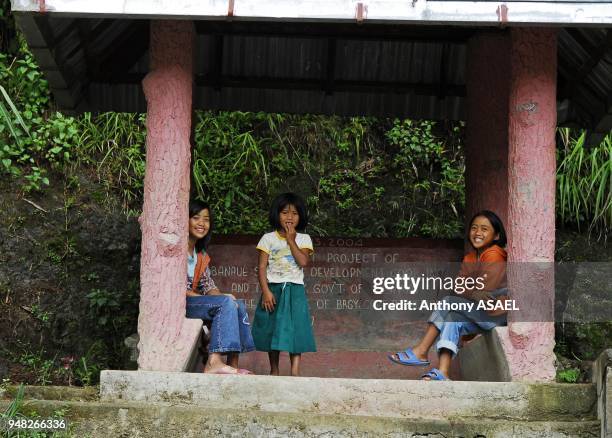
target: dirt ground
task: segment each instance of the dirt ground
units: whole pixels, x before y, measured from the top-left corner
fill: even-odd
[[[67,379],[64,373],[47,372],[47,368],[59,369],[63,367],[62,357],[73,357],[72,363],[85,359],[84,367],[100,365],[123,367],[126,355],[123,339],[136,331],[138,292],[140,235],[137,219],[127,219],[118,208],[109,211],[110,201],[99,187],[84,178],[72,178],[70,183],[49,188],[42,194],[26,194],[16,191],[11,181],[0,182],[0,307],[0,378],[8,376],[14,381],[34,382],[46,373],[54,384]]]

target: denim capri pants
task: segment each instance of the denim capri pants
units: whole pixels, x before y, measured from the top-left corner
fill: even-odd
[[[486,332],[498,326],[505,326],[507,323],[506,315],[492,316],[483,310],[461,311],[437,310],[431,314],[428,322],[434,325],[440,331],[436,349],[439,353],[441,349],[447,349],[451,351],[454,357],[458,352],[461,336]],[[443,299],[448,302],[461,303],[465,303],[474,302],[463,297],[455,296],[447,296]],[[494,297],[508,294],[508,290],[505,288],[494,290],[491,294]]]
[[[241,353],[253,351],[255,348],[251,334],[249,320],[244,300],[238,300],[226,295],[204,295],[200,296],[186,296],[186,317],[192,319],[212,320],[209,348],[209,353],[239,352]]]

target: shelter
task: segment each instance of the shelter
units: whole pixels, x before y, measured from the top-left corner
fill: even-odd
[[[147,111],[147,161],[143,213],[140,219],[143,234],[140,318],[140,368],[150,370],[184,370],[199,331],[197,322],[184,319],[184,278],[192,109],[217,109],[350,115],[371,115],[468,121],[466,193],[468,215],[482,208],[497,210],[508,227],[510,262],[552,262],[554,258],[555,218],[555,127],[559,124],[589,128],[594,142],[612,129],[612,29],[612,3],[604,1],[477,1],[373,0],[369,1],[283,0],[140,1],[12,0],[13,10],[62,110],[73,111]],[[552,322],[512,322],[501,342],[514,380],[551,380],[554,376],[554,327]],[[511,275],[511,284],[527,303],[534,293],[540,299],[554,295],[554,283],[550,269],[537,274],[538,285],[526,285]]]

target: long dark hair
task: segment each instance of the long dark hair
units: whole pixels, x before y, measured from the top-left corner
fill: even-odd
[[[467,232],[467,241],[470,242],[470,230],[473,223],[476,218],[481,216],[487,218],[493,227],[495,231],[495,233],[499,235],[499,238],[493,241],[492,244],[497,245],[503,248],[507,245],[507,235],[503,223],[499,217],[493,212],[488,210],[481,210],[474,215],[470,221],[469,226]]]
[[[304,231],[308,223],[308,214],[306,206],[302,198],[298,195],[294,193],[284,193],[277,196],[273,201],[269,211],[269,222],[273,229],[278,230],[282,229],[279,219],[280,212],[288,205],[293,205],[297,210],[299,217],[299,221],[295,229],[298,231]]]
[[[191,218],[206,208],[208,210],[210,221],[210,226],[208,231],[206,235],[202,238],[196,241],[195,248],[198,253],[207,249],[209,245],[211,239],[213,227],[213,218],[212,211],[208,203],[195,199],[191,199],[189,203],[189,218]]]

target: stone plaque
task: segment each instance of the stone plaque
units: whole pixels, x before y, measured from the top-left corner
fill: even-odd
[[[391,364],[386,357],[387,352],[402,349],[416,341],[423,333],[425,326],[423,320],[410,320],[405,313],[374,312],[371,302],[379,296],[372,294],[372,277],[389,275],[394,268],[417,264],[428,266],[441,262],[459,262],[463,255],[463,241],[411,238],[397,239],[313,237],[314,251],[310,264],[304,269],[306,290],[309,301],[318,352],[306,354],[303,363],[303,375],[343,377],[404,377],[413,375],[409,368]],[[212,258],[211,271],[217,286],[223,291],[245,300],[252,316],[260,298],[261,293],[257,278],[258,251],[256,247],[259,236],[214,236],[209,252]],[[268,360],[263,353],[245,354],[240,366],[250,367],[257,372],[266,373]]]

